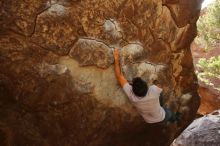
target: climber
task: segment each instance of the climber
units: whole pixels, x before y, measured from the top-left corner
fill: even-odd
[[[148,87],[146,82],[139,77],[137,77],[132,80],[132,84],[130,85],[123,75],[120,70],[120,58],[119,51],[118,49],[114,49],[114,53],[113,51],[115,62],[115,74],[118,81],[131,102],[147,123],[156,123],[164,121],[165,122],[174,122],[178,120],[179,120],[171,110],[165,107],[161,107],[163,106],[163,102],[161,102],[162,104],[161,106],[159,98],[162,91],[162,87],[159,83],[158,81],[154,81],[152,85]]]

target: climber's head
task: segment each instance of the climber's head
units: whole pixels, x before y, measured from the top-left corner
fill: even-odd
[[[132,83],[132,89],[135,95],[139,97],[143,97],[147,94],[148,88],[147,83],[139,77],[135,77],[137,78],[133,78]]]

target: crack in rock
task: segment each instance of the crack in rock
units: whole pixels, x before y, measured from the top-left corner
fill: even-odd
[[[73,25],[78,25],[76,24],[77,22],[75,21],[73,22],[70,20],[74,18],[69,18],[70,14],[68,10],[70,9],[54,2],[48,2],[49,7],[43,11],[39,13],[36,17],[34,29],[33,33],[31,35],[31,41],[39,44],[42,48],[46,48],[46,49],[54,52],[57,54],[62,55],[66,55],[69,53],[70,49],[78,39],[77,32],[78,27],[73,27]]]

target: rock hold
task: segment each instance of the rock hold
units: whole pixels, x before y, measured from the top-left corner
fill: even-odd
[[[54,15],[61,16],[62,16],[66,13],[64,12],[68,10],[63,6],[58,4],[52,4],[50,8],[48,10],[48,14],[49,12],[52,16],[54,12]]]
[[[80,66],[85,66],[94,65],[100,68],[107,68],[114,62],[112,48],[108,47],[107,45],[100,41],[98,41],[94,39],[89,39],[79,39],[75,44],[71,50],[69,54],[70,56],[79,62]]]
[[[122,34],[121,31],[122,31],[120,27],[119,28],[119,24],[113,19],[109,19],[111,20],[106,20],[103,27],[104,27],[104,31],[107,33],[108,33],[115,39],[120,40],[122,38]]]
[[[123,47],[121,50],[122,65],[124,65],[130,62],[134,62],[138,60],[137,59],[141,58],[142,54],[143,56],[144,50],[144,49],[142,45],[137,43],[131,43],[133,44],[129,44]]]

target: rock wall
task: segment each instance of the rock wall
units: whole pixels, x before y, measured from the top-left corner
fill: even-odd
[[[197,92],[197,80],[195,76],[190,48],[190,44],[196,35],[196,21],[198,17],[201,4],[200,0],[113,0],[109,1],[105,0],[26,0],[22,1],[8,0],[1,0],[0,5],[0,107],[0,145],[69,145],[80,146],[118,145],[122,146],[157,145],[169,145],[172,141],[193,119],[199,105],[199,98]],[[115,47],[120,48],[122,70],[129,82],[133,77],[142,76],[150,85],[154,79],[160,80],[166,87],[163,94],[166,99],[166,104],[174,111],[181,110],[183,114],[182,122],[168,125],[164,123],[152,124],[146,124],[141,117],[130,103],[115,79],[113,67],[114,62],[112,52]]]
[[[203,115],[213,112],[215,110],[219,109],[220,107],[220,95],[217,95],[211,91],[207,88],[200,86],[198,90],[199,95],[201,98],[201,103],[199,108],[198,111],[199,114]]]

